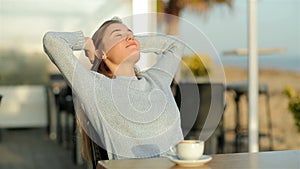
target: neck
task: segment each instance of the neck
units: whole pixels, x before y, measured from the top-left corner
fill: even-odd
[[[135,76],[134,65],[132,64],[127,64],[123,63],[123,64],[118,65],[111,69],[115,77],[116,76]]]

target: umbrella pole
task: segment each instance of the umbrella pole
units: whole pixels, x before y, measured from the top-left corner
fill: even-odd
[[[248,36],[249,43],[248,45],[249,49],[248,66],[248,80],[249,86],[248,84],[249,90],[248,88],[249,93],[248,96],[249,104],[248,108],[249,116],[248,120],[249,136],[249,146],[248,148],[249,152],[257,152],[259,151],[258,134],[259,136],[258,125],[258,69],[257,48],[257,0],[248,0],[248,20],[248,27],[249,25]]]

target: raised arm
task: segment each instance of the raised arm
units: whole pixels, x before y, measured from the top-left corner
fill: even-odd
[[[104,100],[107,95],[106,90],[103,90],[101,85],[95,86],[95,81],[102,82],[104,76],[94,73],[83,66],[78,59],[74,56],[73,51],[87,49],[85,48],[90,47],[88,41],[85,42],[86,38],[85,39],[82,32],[49,32],[45,34],[43,39],[44,49],[47,54],[52,61],[59,69],[68,81],[68,84],[72,86],[72,91],[76,93],[76,97],[81,101],[77,104],[86,114],[86,115],[93,125],[95,127],[99,129],[99,116],[97,116],[97,110],[93,110],[97,108],[97,104],[101,105],[99,101]],[[97,87],[97,91],[101,91],[101,94],[97,95],[97,99],[95,99],[96,95],[95,90]],[[93,51],[92,47],[89,51]],[[79,100],[75,99],[76,103]],[[86,50],[87,54],[90,52]]]
[[[79,63],[78,59],[74,56],[73,51],[79,50],[83,50],[85,45],[85,41],[82,31],[77,31],[79,32],[48,32],[44,35],[43,40],[44,50],[54,64],[55,64],[65,77],[70,85],[73,85],[72,79],[75,69],[80,69],[80,72],[84,74],[89,74],[89,71],[84,68],[83,65],[77,63]]]
[[[153,35],[149,36],[137,36],[136,38],[140,41],[141,47],[141,52],[148,53],[156,53],[158,57],[157,60],[156,64],[150,70],[163,72],[165,78],[167,79],[168,83],[172,83],[171,82],[178,68],[179,63],[180,63],[184,47],[183,43],[173,37],[165,35]]]

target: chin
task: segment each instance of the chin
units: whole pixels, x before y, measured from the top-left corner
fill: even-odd
[[[138,51],[131,53],[128,58],[128,60],[130,60],[134,62],[135,63],[139,61],[140,59],[140,52]]]

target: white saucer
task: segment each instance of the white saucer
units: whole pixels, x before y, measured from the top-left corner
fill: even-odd
[[[193,167],[202,165],[208,162],[212,159],[212,157],[207,155],[202,155],[199,160],[181,160],[176,156],[167,156],[169,160],[170,160],[180,166],[187,167]]]

